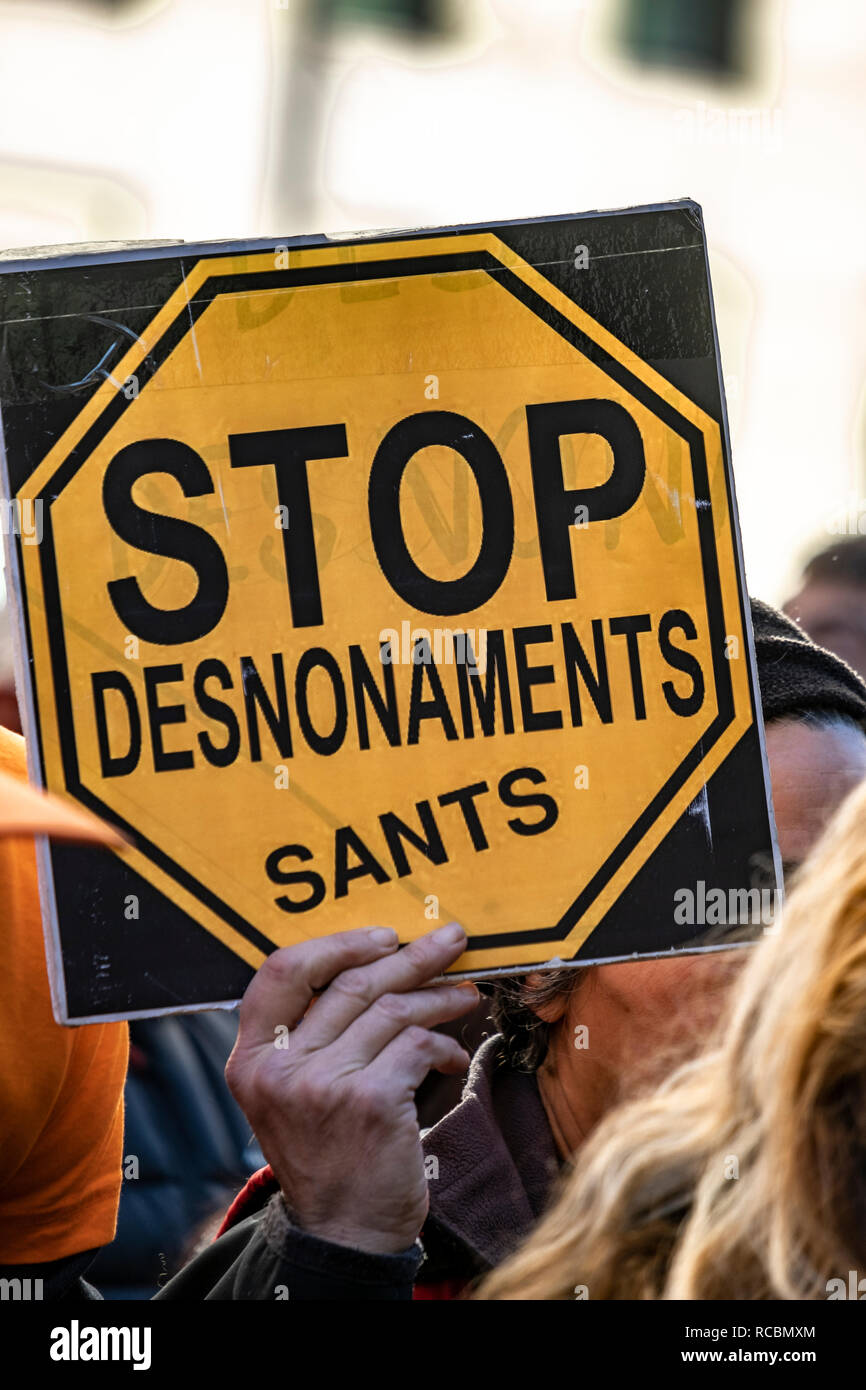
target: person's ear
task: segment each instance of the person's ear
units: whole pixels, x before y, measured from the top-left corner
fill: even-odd
[[[557,1022],[564,1016],[569,1004],[570,994],[564,991],[559,993],[539,1004],[535,1004],[531,1001],[531,991],[545,983],[545,975],[541,972],[530,972],[526,977],[527,991],[530,996],[525,1002],[530,1009],[542,1021],[549,1024]]]

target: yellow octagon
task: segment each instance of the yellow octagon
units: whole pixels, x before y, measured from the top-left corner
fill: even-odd
[[[48,500],[45,542],[22,552],[46,783],[128,828],[135,845],[127,857],[143,876],[254,967],[271,947],[372,922],[393,924],[407,941],[439,921],[460,920],[472,947],[455,969],[472,971],[571,958],[752,721],[728,494],[718,425],[490,233],[472,234],[202,259],[22,489],[19,498]],[[410,418],[472,421],[502,459],[513,509],[514,539],[501,583],[472,611],[430,612],[396,591],[383,572],[370,514],[370,469],[384,438]],[[641,489],[619,517],[577,507],[568,538],[575,596],[550,596],[541,549],[529,427],[539,407],[587,401],[612,403],[638,430],[646,467]],[[421,573],[443,586],[481,567],[483,503],[458,436],[419,448],[406,464],[391,521]],[[279,492],[275,433],[325,429],[305,464],[320,608],[289,571],[305,542],[304,489]],[[611,444],[598,432],[560,436],[562,490],[601,497],[612,468]],[[201,634],[139,624],[135,615],[200,611],[205,581],[182,554],[194,534],[227,583]],[[166,439],[200,463],[195,484],[164,468]],[[179,550],[147,540],[149,516],[181,522]],[[478,668],[462,666],[458,631],[469,632]],[[122,491],[139,530],[117,523]],[[118,458],[151,461],[120,478]]]

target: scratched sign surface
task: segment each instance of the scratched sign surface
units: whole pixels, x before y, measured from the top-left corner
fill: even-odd
[[[19,607],[32,767],[44,784],[124,828],[131,846],[121,853],[42,848],[42,882],[58,1014],[71,1021],[233,1000],[270,949],[371,922],[392,923],[407,942],[439,921],[460,920],[470,942],[455,971],[476,975],[559,960],[587,962],[719,944],[719,932],[676,917],[675,892],[693,880],[740,888],[772,880],[775,856],[700,216],[692,203],[622,214],[278,246],[183,248],[12,268],[0,280],[9,351],[1,387],[14,589]],[[754,934],[727,924],[725,943]]]

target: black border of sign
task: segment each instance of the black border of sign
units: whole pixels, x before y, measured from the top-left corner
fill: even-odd
[[[718,709],[716,718],[619,843],[617,847],[554,926],[476,936],[468,941],[466,951],[563,940],[685,781],[699,765],[735,716],[730,666],[724,655],[724,620],[703,434],[488,251],[473,251],[284,270],[249,270],[229,276],[209,275],[156,342],[138,372],[141,392],[211,303],[221,294],[242,292],[255,277],[257,289],[292,289],[307,286],[480,269],[494,276],[504,288],[622,386],[687,443],[690,453]],[[37,495],[45,505],[46,522],[41,552],[41,568],[46,601],[46,618],[53,611],[61,616],[59,632],[48,622],[49,644],[66,788],[84,805],[125,830],[140,851],[253,945],[267,954],[276,948],[273,942],[152,843],[83,785],[79,773],[51,513],[52,504],[131,402],[119,391]]]

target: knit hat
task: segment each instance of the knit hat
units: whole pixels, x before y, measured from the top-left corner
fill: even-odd
[[[849,716],[866,730],[866,684],[844,660],[813,642],[793,621],[766,603],[752,597],[750,601],[761,699],[765,722],[812,711],[822,711]]]

